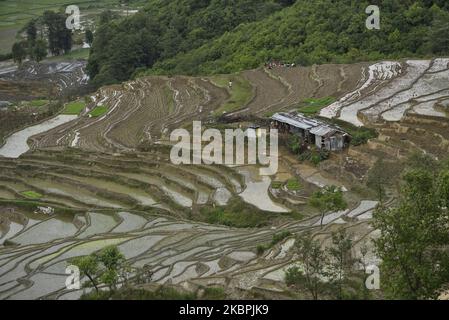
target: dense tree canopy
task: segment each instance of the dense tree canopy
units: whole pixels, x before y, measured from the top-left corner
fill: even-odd
[[[339,63],[386,58],[395,58],[449,53],[449,31],[449,2],[442,0],[437,1],[423,0],[379,0],[375,1],[327,0],[268,1],[244,0],[223,1],[215,0],[182,0],[172,1],[152,0],[141,13],[123,20],[113,20],[103,24],[96,35],[89,64],[89,72],[96,84],[112,83],[127,79],[137,72],[156,74],[202,74],[227,73],[256,67],[271,59],[295,62],[303,65],[332,62]],[[365,12],[366,7],[372,4],[379,4],[381,16],[380,30],[368,30],[364,24],[368,16]]]
[[[304,65],[334,62],[339,63],[411,56],[423,56],[429,54],[448,54],[449,33],[446,31],[449,23],[448,2],[440,2],[441,8],[432,2],[407,0],[403,1],[386,0],[380,1],[319,0],[313,1],[298,0],[295,5],[279,12],[262,21],[238,27],[234,32],[226,34],[212,42],[193,51],[180,54],[174,58],[158,62],[150,72],[155,73],[179,73],[196,74],[225,73],[256,67],[270,59],[289,61]],[[373,2],[377,2],[380,6],[381,21],[380,30],[368,30],[364,24],[368,16],[364,9]]]
[[[72,44],[72,31],[66,27],[66,15],[61,13],[56,13],[52,11],[45,11],[43,17],[43,22],[47,29],[48,37],[48,46],[51,53],[55,55],[58,55],[62,53],[67,53],[71,50]]]
[[[436,299],[449,281],[449,254],[448,250],[449,238],[449,216],[448,212],[449,196],[449,171],[446,166],[437,173],[428,168],[415,168],[407,171],[404,177],[404,183],[398,205],[392,208],[387,208],[380,206],[374,216],[373,226],[381,231],[380,236],[375,242],[377,254],[382,260],[381,267],[381,278],[383,290],[388,298],[401,299]]]
[[[19,64],[20,65],[25,58],[26,60],[27,52],[27,43],[23,41],[14,43],[12,49],[12,54],[13,60]]]
[[[131,17],[120,20],[107,13],[103,14],[100,25],[96,32],[89,61],[88,71],[95,84],[107,84],[122,81],[128,79],[140,68],[146,69],[158,61],[173,57],[181,52],[187,52],[201,46],[244,23],[260,20],[283,8],[283,5],[273,0],[232,0],[228,1],[214,0],[178,0],[174,1],[152,0],[142,11]]]

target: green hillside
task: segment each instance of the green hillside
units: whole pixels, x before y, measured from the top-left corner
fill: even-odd
[[[227,73],[256,67],[271,59],[276,59],[304,65],[328,63],[347,63],[385,58],[396,58],[416,56],[425,56],[431,54],[449,54],[449,1],[416,1],[406,0],[402,1],[390,0],[379,1],[323,0],[310,1],[306,0],[297,0],[295,5],[273,15],[262,21],[244,25],[212,42],[192,51],[180,54],[174,58],[157,63],[149,73],[196,74]],[[368,30],[365,26],[367,15],[364,10],[368,5],[375,2],[379,4],[381,12],[381,30]]]
[[[449,2],[442,0],[433,1],[423,0],[380,0],[376,1],[332,0],[298,0],[291,6],[292,1],[260,1],[253,0],[213,1],[180,0],[168,2],[153,0],[144,11],[122,22],[115,21],[105,24],[98,30],[89,62],[89,72],[97,85],[124,81],[137,74],[206,74],[227,73],[257,67],[271,59],[275,59],[304,65],[324,63],[341,63],[392,58],[449,54]],[[381,30],[368,30],[364,24],[368,16],[364,11],[369,4],[378,4],[381,11]]]
[[[142,11],[132,17],[122,20],[114,20],[102,24],[97,30],[88,66],[88,70],[95,84],[106,84],[126,80],[138,69],[150,67],[156,62],[173,57],[182,52],[187,52],[203,45],[242,24],[261,20],[289,4],[284,0],[177,0],[173,1],[159,0],[151,0]]]

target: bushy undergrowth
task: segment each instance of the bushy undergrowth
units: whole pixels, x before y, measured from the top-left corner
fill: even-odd
[[[200,219],[208,223],[224,225],[232,227],[238,227],[242,228],[249,227],[260,227],[268,224],[271,218],[272,218],[270,213],[265,212],[247,204],[237,197],[230,200],[227,206],[223,207],[204,207],[200,209]]]
[[[225,291],[222,287],[201,287],[202,294],[199,297],[196,293],[181,291],[172,287],[162,286],[155,290],[149,290],[137,288],[126,287],[113,291],[99,291],[98,293],[94,291],[88,294],[84,294],[81,298],[81,300],[195,300],[199,299],[204,300],[223,300],[227,298]]]
[[[346,132],[351,135],[352,139],[351,140],[351,145],[358,146],[367,143],[371,139],[378,137],[378,134],[376,130],[372,128],[362,127],[357,127],[349,123],[339,119],[325,119],[329,121],[343,129]]]

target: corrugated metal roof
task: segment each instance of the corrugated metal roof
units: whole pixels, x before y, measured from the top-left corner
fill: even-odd
[[[305,130],[309,130],[314,127],[315,127],[320,124],[316,121],[311,119],[305,118],[304,116],[297,114],[299,115],[294,115],[283,113],[277,113],[271,117],[273,118],[271,119],[281,122],[286,123],[295,127],[300,128]]]
[[[298,113],[294,114],[284,113],[277,113],[270,119],[277,121],[288,124],[294,127],[310,131],[310,133],[315,135],[322,136],[327,136],[332,135],[338,132],[344,134],[346,133],[337,127],[333,127],[321,121],[305,117],[304,115]]]
[[[320,126],[312,128],[310,131],[310,133],[316,135],[324,137],[324,136],[331,135],[337,132],[337,130],[330,127],[326,125],[320,125]]]

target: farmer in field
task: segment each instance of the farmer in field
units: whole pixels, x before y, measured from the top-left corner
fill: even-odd
[[[232,89],[233,85],[233,83],[230,79],[229,84],[229,88]]]

